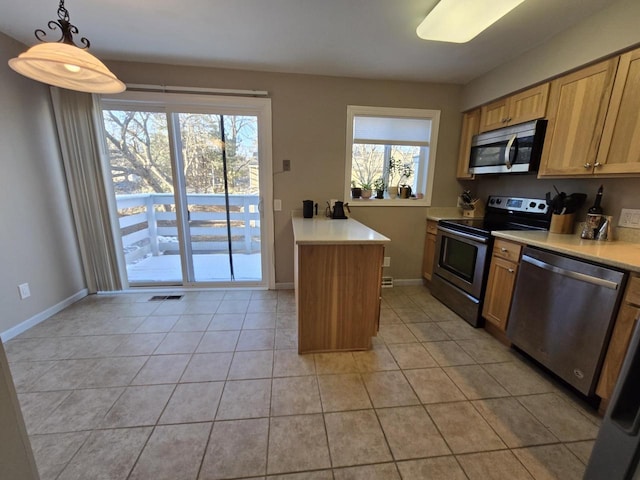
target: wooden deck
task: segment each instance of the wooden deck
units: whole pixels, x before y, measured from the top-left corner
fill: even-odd
[[[129,284],[152,284],[162,282],[182,282],[182,273],[179,255],[161,255],[159,256],[150,256],[134,264],[126,265]],[[229,259],[227,252],[218,254],[197,254],[193,256],[195,275],[196,282],[231,282]],[[246,281],[256,282],[262,280],[261,257],[260,252],[250,254],[233,254],[235,281],[239,282]]]

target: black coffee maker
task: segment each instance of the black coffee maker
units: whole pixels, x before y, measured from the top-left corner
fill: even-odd
[[[303,218],[313,218],[314,214],[314,205],[315,207],[315,212],[316,216],[317,214],[318,205],[311,200],[303,200]]]

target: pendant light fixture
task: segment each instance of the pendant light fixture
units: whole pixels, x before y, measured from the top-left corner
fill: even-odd
[[[416,29],[418,37],[427,40],[456,43],[466,43],[504,16],[525,0],[440,0]]]
[[[72,90],[93,93],[118,93],[124,91],[126,87],[105,65],[87,50],[90,45],[89,40],[84,37],[80,38],[81,48],[74,43],[73,35],[78,33],[78,28],[69,22],[69,13],[64,5],[64,0],[60,0],[57,13],[58,20],[52,20],[47,24],[51,31],[61,30],[60,38],[56,41],[50,42],[45,41],[46,34],[44,30],[38,29],[34,32],[37,39],[43,43],[37,44],[15,58],[9,60],[9,66],[18,73],[30,78],[47,84]]]

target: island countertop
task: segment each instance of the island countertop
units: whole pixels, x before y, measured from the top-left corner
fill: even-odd
[[[299,245],[328,244],[384,244],[392,241],[387,237],[351,218],[345,219],[332,219],[324,217],[304,218],[297,216],[292,216],[294,238],[294,242]]]
[[[583,240],[578,235],[557,234],[544,231],[492,231],[493,236],[557,252],[616,267],[640,273],[640,244],[623,241],[605,241]]]

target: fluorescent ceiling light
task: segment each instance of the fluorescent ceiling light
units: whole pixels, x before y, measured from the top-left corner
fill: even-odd
[[[440,0],[416,29],[418,35],[421,39],[456,43],[465,43],[471,40],[484,30],[522,3],[525,0]]]
[[[60,37],[57,42],[48,42],[37,44],[15,58],[9,59],[9,66],[17,72],[27,77],[47,84],[78,91],[93,93],[118,93],[124,91],[126,87],[101,61],[88,52],[90,42],[83,36],[80,41],[84,48],[77,47],[73,40],[73,35],[78,33],[78,29],[69,22],[69,14],[64,5],[64,0],[60,0],[58,11],[58,21],[51,21],[47,24],[52,31],[60,30]],[[46,34],[43,30],[37,29],[35,33],[36,38],[42,42]]]

